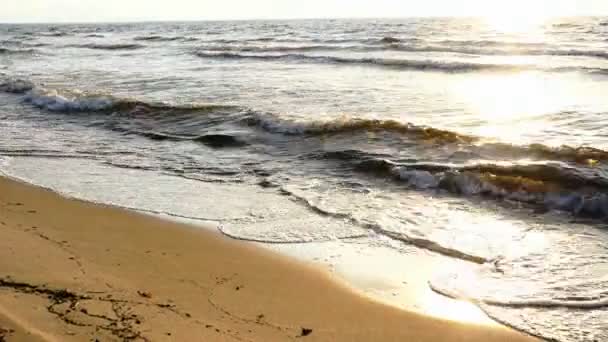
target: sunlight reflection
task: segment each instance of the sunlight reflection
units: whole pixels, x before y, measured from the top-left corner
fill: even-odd
[[[482,325],[492,325],[493,321],[478,307],[474,304],[470,302],[458,300],[454,300],[437,294],[429,294],[425,300],[425,313],[431,316],[441,318],[447,320]]]
[[[484,20],[488,26],[499,32],[506,33],[522,33],[531,34],[538,30],[542,29],[543,24],[547,22],[553,15],[547,11],[547,7],[539,2],[528,2],[524,5],[520,0],[520,3],[504,2],[496,2],[485,16]]]
[[[471,302],[464,300],[457,300],[441,295],[429,290],[422,300],[422,308],[423,312],[429,315],[440,318],[455,321],[476,324],[492,324],[493,322],[480,308]],[[457,273],[459,277],[466,278],[462,281],[472,285],[476,283],[476,276],[470,267],[458,267]],[[455,272],[456,264],[450,263],[442,266],[438,265],[436,271],[440,273]]]
[[[452,294],[462,299],[452,299],[428,290],[421,300],[421,308],[424,313],[444,319],[477,324],[489,324],[493,322],[475,303],[465,298],[479,298],[481,289],[491,289],[505,298],[513,298],[526,293],[531,293],[534,287],[532,282],[528,283],[523,282],[517,287],[505,286],[502,280],[502,272],[517,272],[508,261],[502,261],[521,258],[534,253],[544,253],[551,245],[543,231],[535,231],[531,225],[524,229],[507,220],[499,220],[489,217],[478,222],[470,222],[454,216],[453,221],[454,227],[448,230],[452,231],[460,225],[465,225],[470,232],[480,231],[486,231],[491,227],[498,239],[504,242],[505,248],[498,255],[496,250],[488,250],[482,255],[493,256],[499,256],[496,260],[482,265],[472,265],[468,263],[456,263],[452,261],[440,261],[433,264],[432,271],[428,273],[432,283],[443,284],[457,284],[457,290]],[[476,245],[480,242],[473,239],[466,241],[459,239],[459,244],[467,244],[477,251],[481,250]],[[498,278],[493,278],[491,274],[495,274]],[[479,278],[482,274],[486,274],[483,278]],[[470,236],[475,234],[465,234]]]
[[[503,15],[492,15],[484,18],[485,23],[495,30],[504,33],[533,33],[542,29],[542,25],[549,19],[543,16],[519,16],[515,18],[511,16]]]
[[[522,73],[518,74],[500,74],[464,79],[459,83],[455,90],[456,96],[467,104],[475,117],[482,122],[475,133],[477,135],[495,138],[508,141],[519,141],[524,133],[538,131],[543,129],[550,124],[551,116],[547,114],[554,114],[566,109],[571,95],[575,90],[566,88],[562,85],[553,82],[537,73]]]

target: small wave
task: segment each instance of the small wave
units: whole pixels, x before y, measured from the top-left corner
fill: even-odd
[[[390,231],[375,223],[368,223],[362,222],[347,214],[329,211],[316,205],[304,197],[282,186],[281,191],[284,195],[290,196],[294,199],[304,205],[312,211],[321,215],[347,221],[357,226],[370,230],[377,234],[382,235],[394,240],[443,255],[479,264],[483,264],[489,261],[487,258],[467,253],[461,251],[441,244],[435,241],[419,237],[410,236],[404,233]]]
[[[363,132],[384,131],[406,134],[419,140],[433,141],[442,143],[475,142],[478,138],[432,127],[419,126],[408,123],[404,123],[392,120],[359,119],[346,117],[333,120],[323,121],[300,121],[284,120],[270,114],[253,113],[247,120],[250,125],[255,125],[271,132],[289,135],[316,135]]]
[[[224,44],[246,43],[251,42],[253,43],[258,42],[264,43],[269,42],[297,42],[301,40],[295,39],[289,39],[269,37],[256,37],[258,38],[240,39],[226,39],[224,38],[208,40],[205,42]]]
[[[50,44],[39,42],[35,43],[31,43],[23,42],[21,44],[26,47],[34,47],[32,48],[38,47],[42,47],[49,46]],[[36,52],[38,51],[33,51]]]
[[[85,93],[78,91],[68,91],[62,92],[39,87],[30,81],[17,79],[10,79],[0,83],[0,91],[11,93],[22,94],[24,102],[45,110],[56,112],[119,112],[140,115],[158,113],[199,113],[221,111],[228,111],[239,113],[240,117],[235,118],[251,126],[255,126],[269,132],[287,135],[319,135],[385,131],[406,135],[412,139],[440,143],[474,143],[478,138],[449,131],[390,120],[361,119],[345,117],[333,120],[323,121],[295,121],[282,119],[272,114],[245,110],[237,106],[206,104],[196,104],[179,106],[165,103],[150,103],[134,99],[124,99],[115,97],[111,95]],[[199,140],[210,145],[241,145],[242,141],[232,141],[230,136],[210,135]],[[153,133],[148,134],[158,135],[151,138],[158,140],[168,140],[172,137]],[[233,117],[221,117],[228,120],[236,119]]]
[[[376,45],[376,48],[388,47],[392,44],[408,42],[411,43],[423,41],[418,38],[406,38],[400,39],[392,37],[376,38],[328,38],[330,37],[322,38],[298,37],[289,38],[279,37],[257,37],[259,38],[239,39],[218,39],[206,40],[205,43],[226,44],[236,44],[259,43],[282,43],[305,44],[314,44],[331,45],[356,44],[363,47],[365,45],[371,46]]]
[[[317,56],[298,54],[275,54],[271,55],[263,54],[244,54],[225,52],[219,53],[201,52],[197,52],[196,55],[202,58],[208,58],[234,60],[244,59],[266,61],[277,61],[310,62],[324,64],[353,65],[382,67],[400,70],[427,71],[435,71],[451,73],[462,73],[474,71],[495,71],[499,72],[514,71],[534,70],[534,66],[524,65],[498,64],[487,64],[459,62],[424,60],[387,59],[375,58],[352,58],[329,56]]]
[[[132,50],[144,48],[145,46],[138,44],[74,44],[66,46],[72,48],[81,48],[101,50]]]
[[[560,50],[538,51],[528,52],[528,54],[548,55],[561,56],[595,57],[597,58],[608,59],[608,52],[603,51],[599,50],[577,50],[572,49],[568,50]]]
[[[464,54],[475,55],[494,55],[517,56],[554,56],[577,57],[586,57],[608,59],[608,52],[600,50],[561,49],[542,48],[538,49],[524,48],[505,48],[492,49],[467,46],[452,46],[430,45],[418,46],[410,45],[393,44],[384,48],[385,49],[408,52],[440,52]]]
[[[150,35],[152,36],[139,36],[134,38],[135,41],[144,41],[163,42],[173,41],[182,40],[186,38],[184,37],[171,37],[155,35]]]
[[[123,112],[135,115],[141,115],[161,112],[166,114],[169,113],[176,114],[181,113],[204,112],[209,112],[219,110],[236,110],[240,107],[225,105],[203,104],[177,105],[165,103],[151,103],[134,99],[130,99],[118,98],[112,95],[96,94],[92,94],[75,90],[62,92],[41,87],[28,80],[18,79],[7,79],[0,82],[0,91],[10,93],[19,94],[23,95],[22,99],[24,102],[45,110],[56,112]]]
[[[581,27],[581,25],[576,23],[555,23],[551,25],[552,27],[561,28],[574,28]]]
[[[69,34],[65,32],[56,31],[53,31],[49,32],[41,32],[37,34],[37,35],[45,37],[61,37],[68,36]]]
[[[0,148],[0,156],[16,157],[41,158],[71,159],[97,159],[97,156],[91,154],[74,152],[75,153],[67,153],[64,151],[51,150],[33,149],[16,149]]]
[[[238,138],[231,135],[223,134],[207,134],[194,138],[193,140],[204,144],[208,146],[216,148],[237,147],[241,147],[246,145],[246,143]]]
[[[247,145],[246,142],[234,136],[226,134],[208,134],[197,136],[183,136],[154,132],[130,131],[127,133],[131,133],[142,136],[155,141],[193,141],[198,142],[210,147],[217,148],[229,148],[242,147]]]
[[[543,49],[548,47],[546,43],[541,41],[535,42],[514,41],[496,40],[480,39],[476,40],[472,40],[444,39],[445,40],[433,41],[433,43],[453,47],[468,47],[472,46],[479,47],[498,47],[512,49],[535,49],[533,48]]]
[[[258,54],[226,52],[216,52],[200,51],[195,54],[202,58],[206,58],[232,60],[252,60],[273,62],[274,61],[280,61],[310,63],[342,65],[368,66],[407,71],[431,71],[449,73],[490,72],[517,72],[532,71],[549,72],[570,73],[579,72],[598,75],[608,75],[608,69],[604,68],[577,66],[547,67],[530,64],[500,64],[474,63],[450,61],[424,60],[391,59],[373,58],[353,58],[330,56],[322,56],[290,53],[284,54]],[[602,56],[603,52],[598,52],[594,57]],[[582,52],[581,55],[593,56],[586,52]],[[572,51],[563,53],[574,53]]]
[[[191,141],[200,143],[213,148],[233,148],[246,146],[247,142],[238,137],[227,134],[212,134],[196,135],[196,129],[186,133],[179,130],[181,123],[186,122],[187,126],[196,125],[200,130],[204,126],[211,126],[217,121],[222,122],[229,120],[231,115],[242,117],[244,112],[240,107],[228,105],[200,104],[180,105],[145,102],[140,100],[120,98],[111,95],[95,94],[90,94],[74,90],[62,92],[55,90],[50,90],[37,86],[30,81],[17,79],[0,82],[0,91],[22,95],[21,99],[25,103],[50,112],[67,113],[100,113],[109,115],[107,120],[95,120],[87,124],[119,132],[126,135],[136,135],[157,141]],[[177,133],[138,130],[124,123],[123,117],[129,118],[133,117],[159,121],[168,129]]]
[[[0,47],[9,46],[22,46],[26,45],[26,41],[25,43],[23,40],[15,38],[11,38],[13,39],[7,39],[0,41]],[[30,43],[26,46],[32,46],[32,43]]]
[[[0,47],[0,55],[9,55],[28,54],[34,54],[38,51],[37,50],[33,49],[12,49],[8,48]]]
[[[403,233],[393,232],[381,229],[380,234],[405,243],[443,255],[454,258],[479,264],[483,264],[489,261],[486,257],[470,254],[457,249],[445,246],[435,241],[423,238],[409,236]]]
[[[155,141],[178,141],[185,140],[188,138],[184,137],[181,137],[173,135],[155,132],[132,131],[130,131],[126,133],[129,133],[139,135]]]
[[[27,92],[23,98],[24,102],[30,104],[39,108],[55,112],[121,112],[133,115],[142,115],[161,112],[165,114],[170,114],[200,112],[206,112],[220,109],[233,108],[229,106],[203,105],[180,106],[160,103],[149,103],[137,100],[122,99],[116,98],[110,95],[91,95],[83,94],[74,96],[70,95],[61,94],[55,91],[40,90],[36,89]]]
[[[443,52],[456,52],[478,54],[507,55],[519,55],[542,56],[554,56],[577,57],[586,57],[608,59],[608,53],[601,50],[588,50],[566,49],[543,49],[535,50],[531,49],[513,50],[493,50],[495,51],[468,49],[470,50],[456,49],[451,50],[446,48]],[[441,49],[437,49],[434,51],[441,51]]]
[[[385,37],[380,40],[381,44],[382,43],[390,44],[397,43],[401,42],[401,40],[397,38],[391,37]]]
[[[221,52],[244,53],[271,53],[294,52],[332,51],[357,50],[362,48],[358,46],[323,45],[279,45],[261,46],[239,45],[208,45],[203,47],[203,50],[207,52]]]
[[[101,34],[88,34],[84,37],[91,38],[105,38],[105,36]]]
[[[71,95],[65,94],[61,94],[56,91],[50,91],[43,88],[38,88],[34,87],[26,92],[23,98],[23,101],[41,109],[57,112],[93,112],[109,110],[122,105],[110,96]],[[21,89],[16,90],[26,90],[27,86]]]
[[[601,50],[563,49],[558,49],[546,47],[539,48],[515,47],[502,47],[495,48],[479,47],[475,45],[465,46],[437,45],[429,44],[425,45],[401,43],[397,40],[393,42],[385,42],[381,45],[373,44],[369,45],[363,44],[351,44],[347,45],[324,42],[320,44],[274,45],[267,45],[261,46],[257,45],[227,44],[218,45],[212,44],[201,47],[201,51],[208,52],[218,52],[239,54],[256,53],[271,53],[275,54],[280,53],[312,52],[333,51],[374,52],[383,51],[418,52],[420,53],[433,52],[440,52],[471,55],[485,55],[524,56],[549,56],[582,57],[608,59],[608,52]],[[238,58],[235,56],[226,58]],[[295,55],[290,58],[297,58]],[[281,58],[287,58],[286,55]]]
[[[533,144],[525,146],[521,146],[502,143],[488,143],[481,146],[485,149],[488,149],[496,152],[505,153],[526,158],[531,157],[554,160],[570,161],[575,163],[588,165],[601,161],[608,161],[608,151],[586,146],[577,147],[573,147],[565,145],[557,147],[552,147],[540,144]]]

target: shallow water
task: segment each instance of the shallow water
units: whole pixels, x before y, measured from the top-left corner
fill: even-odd
[[[556,19],[524,32],[510,31],[476,19],[339,20],[73,25],[0,25],[0,167],[9,174],[82,198],[180,217],[216,222],[219,230],[233,238],[275,244],[300,244],[338,241],[373,247],[376,243],[401,253],[416,248],[478,265],[470,272],[438,272],[430,283],[435,291],[472,300],[495,319],[535,335],[560,341],[601,341],[607,338],[608,233],[605,226],[608,215],[608,126],[604,117],[608,104],[603,95],[608,89],[607,18]]]

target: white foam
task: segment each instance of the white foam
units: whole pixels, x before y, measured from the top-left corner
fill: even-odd
[[[452,298],[466,300],[480,304],[510,307],[531,307],[554,308],[594,309],[608,307],[608,297],[594,299],[568,300],[549,298],[517,299],[504,299],[484,297],[477,297],[471,294],[467,294],[448,289],[438,284],[434,281],[430,281],[429,285],[433,291],[437,292]]]
[[[367,231],[348,222],[318,215],[298,203],[291,201],[272,190],[266,190],[256,186],[249,186],[242,184],[219,184],[202,182],[161,174],[151,171],[118,168],[102,165],[93,160],[77,159],[20,158],[16,157],[13,164],[6,168],[6,172],[17,176],[22,180],[52,189],[64,195],[98,203],[103,203],[130,209],[206,222],[217,222],[222,233],[236,239],[280,244],[319,241],[330,241],[367,235]],[[64,176],[56,177],[60,173]]]
[[[336,130],[352,120],[350,117],[343,117],[336,119],[332,119],[311,121],[291,119],[284,119],[269,113],[260,113],[254,112],[253,116],[256,121],[257,125],[268,131],[273,132],[291,135],[297,135],[317,132],[323,129],[328,130]]]
[[[308,119],[299,119],[281,118],[274,114],[269,113],[253,112],[251,114],[256,125],[270,132],[291,135],[334,133],[338,133],[347,131],[368,130],[409,131],[421,130],[425,127],[421,127],[405,122],[399,122],[392,120],[363,119],[345,115],[335,118],[331,118],[312,120]]]
[[[109,109],[115,106],[116,101],[109,96],[67,95],[61,94],[55,90],[48,90],[36,87],[25,94],[23,98],[24,101],[37,107],[51,111],[97,111]]]
[[[0,82],[0,91],[5,92],[19,94],[23,94],[22,100],[36,107],[51,111],[97,111],[110,109],[117,104],[120,100],[116,99],[109,95],[90,95],[78,90],[67,91],[63,92],[53,89],[46,89],[45,87],[38,85],[31,81],[17,78],[7,78]]]

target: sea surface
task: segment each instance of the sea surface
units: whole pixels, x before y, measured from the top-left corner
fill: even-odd
[[[415,249],[472,264],[471,272],[439,272],[428,283],[435,292],[472,301],[495,320],[550,341],[608,341],[608,39],[608,18],[556,19],[524,27],[499,25],[483,19],[427,19],[327,20],[47,25],[0,25],[0,169],[7,174],[81,198],[180,218],[214,222],[222,233],[232,238],[269,244],[302,245],[334,240],[364,248],[380,245],[398,252]],[[388,268],[401,269],[402,265],[389,263]]]

